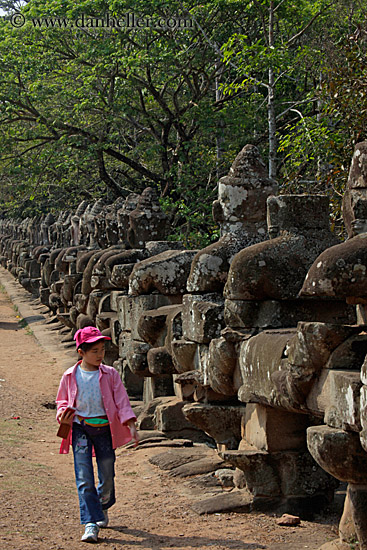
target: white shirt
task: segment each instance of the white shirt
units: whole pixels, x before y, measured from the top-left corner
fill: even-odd
[[[78,390],[76,400],[76,409],[74,419],[78,423],[77,415],[88,418],[100,416],[105,416],[106,412],[103,403],[99,382],[99,369],[95,371],[87,371],[82,369],[80,364],[76,371],[76,378]]]

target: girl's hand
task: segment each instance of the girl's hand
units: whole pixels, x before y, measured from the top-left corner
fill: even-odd
[[[69,409],[71,408],[68,408],[64,410],[58,417],[59,422],[62,423],[71,425],[73,421],[74,413],[76,411]]]
[[[132,438],[135,442],[135,445],[133,446],[137,447],[139,442],[139,437],[135,423],[135,421],[134,420],[130,420],[126,423],[129,428]]]

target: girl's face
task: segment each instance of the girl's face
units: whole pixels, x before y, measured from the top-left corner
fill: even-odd
[[[103,340],[100,340],[93,344],[87,351],[83,351],[79,348],[78,352],[81,356],[83,360],[84,365],[88,367],[98,368],[103,360],[105,355],[105,344]]]

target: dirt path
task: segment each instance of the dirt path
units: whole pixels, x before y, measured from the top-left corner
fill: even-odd
[[[53,550],[86,548],[86,544],[79,541],[83,530],[80,525],[76,490],[74,486],[72,455],[58,455],[59,441],[56,435],[55,411],[44,406],[53,402],[62,372],[73,362],[70,354],[57,345],[57,337],[37,320],[37,310],[25,291],[1,268],[0,277],[0,323],[0,490],[1,497],[0,530],[0,547],[9,550]],[[190,509],[190,500],[182,494],[179,481],[173,479],[148,462],[149,457],[165,449],[142,449],[134,450],[119,450],[117,461],[117,504],[110,510],[111,527],[100,532],[99,548],[134,550],[138,548],[149,550],[177,549],[196,550],[209,546],[222,550],[284,550],[317,549],[322,543],[337,538],[336,514],[318,518],[316,522],[302,522],[298,528],[278,527],[272,515],[256,514],[217,514],[209,516],[199,516]],[[8,298],[8,293],[30,323],[28,328],[19,328],[20,315]],[[37,334],[37,341],[32,333]]]

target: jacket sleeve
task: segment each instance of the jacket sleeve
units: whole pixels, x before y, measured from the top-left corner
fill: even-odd
[[[56,416],[56,418],[59,422],[59,418],[64,410],[67,408],[68,404],[68,394],[67,383],[65,375],[63,375],[61,379],[58,391],[56,398],[57,411]]]
[[[127,392],[125,388],[117,371],[114,369],[113,376],[113,396],[116,406],[118,413],[119,418],[121,423],[125,423],[129,420],[136,420],[136,417],[131,407]]]

